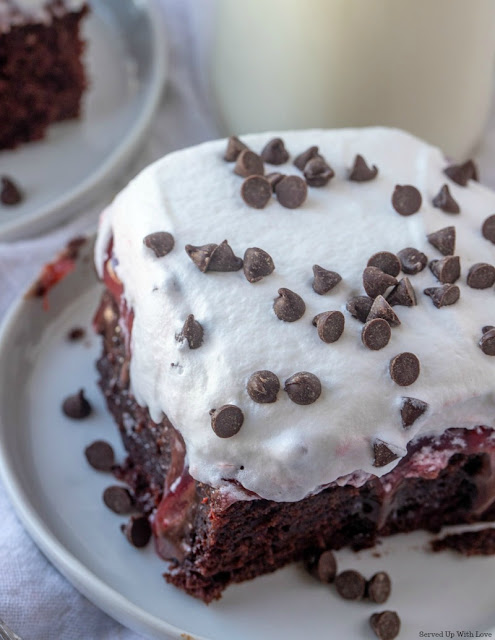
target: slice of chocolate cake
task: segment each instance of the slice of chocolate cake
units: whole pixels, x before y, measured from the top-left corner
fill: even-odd
[[[88,4],[83,0],[0,0],[0,149],[11,149],[22,143],[44,138],[47,127],[52,123],[78,117],[81,111],[81,99],[87,83],[83,61],[84,43],[81,33],[81,21],[88,11]]]
[[[103,338],[103,353],[99,361],[100,383],[129,455],[121,472],[151,522],[158,552],[172,563],[165,579],[207,602],[220,596],[225,586],[274,570],[315,550],[373,546],[378,537],[418,529],[440,530],[443,525],[495,519],[495,308],[494,193],[475,182],[475,170],[463,181],[456,180],[466,165],[450,168],[439,151],[404,132],[380,129],[289,132],[218,141],[172,154],[148,168],[125,189],[102,215],[96,250],[96,266],[106,287],[94,324]],[[436,196],[448,185],[449,207]]]

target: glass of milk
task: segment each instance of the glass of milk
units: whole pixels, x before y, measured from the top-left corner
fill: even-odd
[[[212,69],[212,85],[224,132],[236,134],[274,129],[383,125],[403,128],[439,146],[455,159],[470,154],[481,135],[491,103],[495,38],[495,0],[217,0]]]

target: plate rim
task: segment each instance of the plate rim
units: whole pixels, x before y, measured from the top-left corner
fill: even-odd
[[[38,233],[43,233],[75,216],[86,199],[94,198],[119,172],[123,170],[145,137],[160,104],[169,68],[168,43],[164,13],[158,0],[138,0],[138,6],[144,8],[150,22],[152,55],[150,81],[146,91],[147,96],[132,129],[111,152],[100,165],[77,185],[51,202],[30,213],[4,223],[0,227],[0,242],[8,242],[32,237]]]

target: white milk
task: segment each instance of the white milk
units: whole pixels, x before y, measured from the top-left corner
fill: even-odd
[[[490,106],[495,46],[495,0],[218,0],[212,74],[213,88],[226,132],[237,133],[275,129],[385,125],[403,128],[439,146],[455,159],[468,155],[480,137]]]

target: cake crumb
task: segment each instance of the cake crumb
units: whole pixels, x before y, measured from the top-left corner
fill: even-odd
[[[438,552],[448,549],[456,551],[464,556],[483,555],[495,555],[495,528],[486,528],[478,531],[469,531],[457,534],[448,535],[443,538],[434,540],[430,543],[433,551]]]

